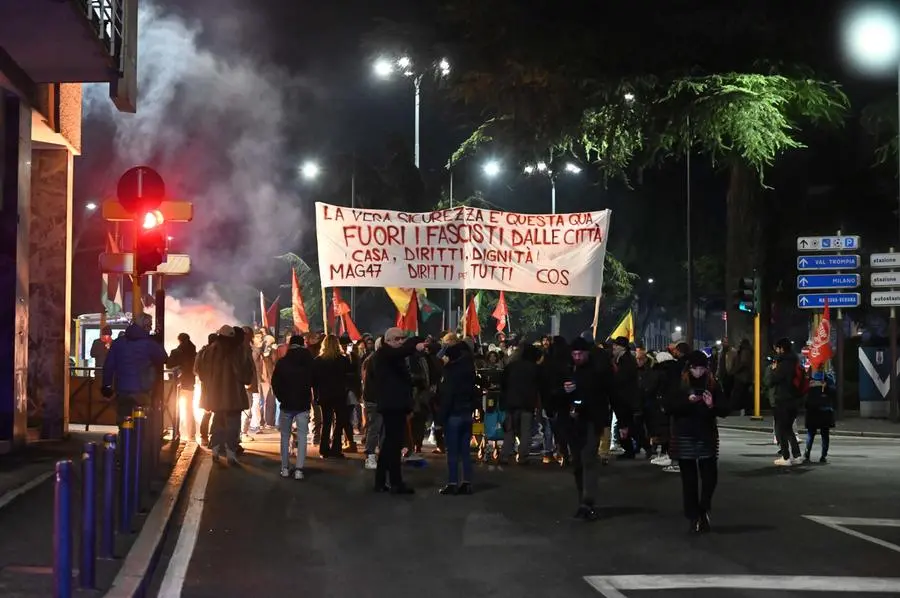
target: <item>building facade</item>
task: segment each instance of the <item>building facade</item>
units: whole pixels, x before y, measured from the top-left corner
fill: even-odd
[[[40,438],[59,438],[67,432],[68,425],[71,283],[73,195],[73,157],[81,154],[82,82],[109,82],[111,99],[120,111],[136,111],[137,0],[5,0],[0,3],[0,454],[21,447],[27,441],[29,424],[39,425]]]

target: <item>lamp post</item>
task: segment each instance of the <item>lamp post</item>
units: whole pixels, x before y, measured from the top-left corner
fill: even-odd
[[[416,169],[420,168],[420,120],[421,98],[421,84],[424,76],[429,70],[442,77],[448,76],[451,70],[449,61],[445,58],[432,64],[427,68],[420,71],[416,70],[412,60],[407,56],[402,56],[398,58],[392,59],[382,57],[375,61],[373,69],[377,77],[387,79],[398,72],[408,78],[412,79],[414,88],[415,122],[414,157]]]

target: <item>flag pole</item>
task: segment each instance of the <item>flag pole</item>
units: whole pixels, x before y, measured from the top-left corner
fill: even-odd
[[[325,335],[329,334],[328,333],[328,326],[327,307],[327,303],[326,288],[323,284],[321,287],[322,299],[322,307],[323,327]]]
[[[592,327],[593,331],[594,343],[597,344],[597,332],[599,320],[599,315],[601,295],[598,295],[595,300],[593,323]]]
[[[462,332],[462,336],[465,337],[466,335],[467,314],[468,306],[466,302],[466,289],[463,285],[462,294],[462,310],[463,308],[461,328]]]

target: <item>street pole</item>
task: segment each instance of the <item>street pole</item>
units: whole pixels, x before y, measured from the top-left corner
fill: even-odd
[[[844,408],[845,382],[844,338],[843,311],[840,307],[837,311],[837,349],[838,353],[837,358],[837,376],[836,380],[837,390],[837,403],[835,406],[835,416],[838,420],[842,417]],[[841,230],[837,230],[837,235],[841,236]],[[839,256],[842,252],[838,251]]]
[[[421,73],[414,78],[415,98],[415,134],[414,151],[415,165],[417,169],[420,168],[420,95],[422,75]]]
[[[551,315],[551,336],[559,336],[561,323],[561,314],[557,312]],[[556,179],[555,175],[551,170],[550,174],[551,188],[551,213],[555,215],[556,213]],[[594,332],[594,336],[596,336],[596,329]]]
[[[356,155],[354,151],[353,159],[351,181],[351,209],[355,209],[356,189]],[[356,298],[356,287],[351,287],[350,292],[350,310],[352,314],[356,314],[355,308]]]
[[[550,178],[551,182],[551,213],[555,215],[556,213],[556,189],[555,176],[551,174]]]
[[[694,267],[693,260],[692,215],[691,180],[691,155],[690,146],[686,150],[686,221],[687,265],[687,295],[688,311],[686,340],[693,350],[694,346],[695,322],[693,290],[693,281]],[[687,122],[688,128],[688,133],[690,136],[690,120],[688,116]]]
[[[135,229],[133,257],[132,282],[132,322],[135,323],[143,311],[142,306],[142,299],[141,278],[137,271],[137,241],[139,232],[137,223],[135,223]]]
[[[754,352],[754,414],[753,418],[757,419],[761,419],[761,339],[760,314],[758,312],[754,314],[754,340],[753,344]]]
[[[896,307],[890,307],[889,331],[890,337],[890,356],[891,372],[889,381],[890,385],[890,416],[891,420],[896,421],[900,418],[900,403],[898,403],[898,387],[897,364],[898,357],[897,352],[897,320]],[[890,247],[889,252],[893,254],[896,248]]]
[[[447,307],[446,318],[447,330],[455,330],[452,320],[452,296],[453,292],[452,289],[447,289]],[[448,164],[449,176],[449,206],[452,210],[454,199],[454,182],[452,157]]]

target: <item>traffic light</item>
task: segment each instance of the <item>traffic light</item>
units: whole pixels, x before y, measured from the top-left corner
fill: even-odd
[[[139,276],[149,272],[153,272],[166,260],[167,244],[167,238],[165,230],[163,214],[159,211],[155,210],[144,214],[140,221],[140,225],[137,229],[137,236],[135,244],[135,273]]]
[[[760,281],[758,277],[744,277],[738,280],[738,289],[734,292],[735,304],[735,308],[740,311],[753,314],[757,314],[761,305],[760,296]]]

